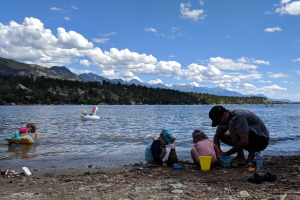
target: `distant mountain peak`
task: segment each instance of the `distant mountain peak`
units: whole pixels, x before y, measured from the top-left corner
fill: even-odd
[[[89,73],[80,74],[79,77],[84,80],[87,81],[96,82],[100,82],[102,83],[103,81],[107,81],[107,82],[111,80],[108,79],[93,73],[89,72]]]
[[[65,77],[70,80],[75,80],[82,81],[77,75],[72,72],[67,68],[64,66],[54,66],[50,68],[50,69],[59,74],[64,76]]]
[[[69,69],[64,66],[53,66],[49,69],[51,69],[56,72],[58,73],[67,74],[75,74],[69,70]]]

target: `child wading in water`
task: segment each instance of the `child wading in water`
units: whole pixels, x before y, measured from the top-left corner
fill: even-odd
[[[163,166],[167,166],[166,165],[163,161],[163,159],[167,153],[166,147],[168,146],[166,145],[172,144],[175,142],[176,138],[175,134],[171,131],[173,130],[165,129],[161,132],[160,136],[155,137],[147,146],[145,152],[145,159],[148,164],[155,164]]]
[[[211,165],[215,164],[218,160],[217,159],[219,155],[219,150],[215,144],[209,140],[207,135],[201,130],[195,130],[192,134],[194,145],[194,146],[191,150],[191,156],[193,160],[195,165],[199,166],[200,164],[199,156],[212,156]]]
[[[19,130],[19,136],[21,137],[25,137],[33,140],[33,136],[32,138],[29,134],[28,136],[28,132],[31,131],[29,129],[25,127],[21,127]]]
[[[36,131],[36,127],[34,123],[30,123],[25,126],[29,129],[29,131],[34,140],[38,140],[40,137],[40,136],[39,132]]]

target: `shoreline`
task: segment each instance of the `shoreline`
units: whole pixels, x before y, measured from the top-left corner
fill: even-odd
[[[267,172],[277,176],[277,180],[273,182],[264,182],[260,184],[255,184],[247,181],[248,177],[255,173],[248,170],[246,166],[242,166],[225,168],[219,166],[215,167],[208,171],[202,171],[191,163],[181,161],[183,169],[175,169],[167,167],[150,167],[142,163],[138,163],[116,168],[107,168],[94,166],[92,165],[87,168],[47,170],[39,171],[31,170],[32,175],[28,176],[21,174],[15,177],[8,177],[3,174],[3,169],[1,169],[1,177],[0,199],[27,199],[31,198],[38,199],[215,199],[219,198],[236,199],[300,199],[300,156],[296,155],[292,156],[264,156],[264,171],[258,173],[260,176]]]

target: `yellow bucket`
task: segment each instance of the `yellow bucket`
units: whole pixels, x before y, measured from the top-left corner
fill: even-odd
[[[202,170],[210,170],[211,163],[212,157],[213,156],[199,156],[200,163],[201,169]]]

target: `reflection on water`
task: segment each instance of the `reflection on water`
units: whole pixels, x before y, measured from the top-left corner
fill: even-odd
[[[208,117],[208,112],[212,106],[208,105],[183,105],[177,106],[169,105],[163,106],[159,105],[153,106],[142,105],[136,106],[119,106],[100,105],[97,114],[101,119],[97,121],[81,121],[80,116],[83,110],[91,111],[93,105],[76,106],[72,105],[65,106],[0,106],[0,138],[12,136],[19,127],[24,126],[28,123],[35,123],[37,127],[37,131],[41,132],[41,138],[35,145],[18,147],[7,146],[7,142],[3,140],[0,141],[0,169],[2,165],[33,165],[37,164],[46,168],[49,166],[68,167],[81,166],[87,164],[91,164],[103,166],[115,166],[142,161],[144,160],[144,149],[152,137],[159,135],[160,131],[165,128],[172,129],[177,136],[176,144],[177,154],[180,159],[185,159],[190,160],[190,149],[193,145],[191,135],[194,129],[201,128],[212,139],[216,128],[211,127],[211,121]],[[298,144],[300,138],[298,134],[300,126],[300,105],[275,105],[271,108],[264,105],[225,105],[227,109],[245,108],[251,110],[261,118],[269,129],[272,139],[269,146],[263,152],[263,154],[276,155],[274,154],[287,155],[300,154],[300,147]]]
[[[15,158],[19,158],[26,159],[33,158],[34,156],[34,155],[30,153],[33,152],[35,149],[35,145],[21,144],[14,144],[16,143],[8,145],[7,152],[12,153],[13,153]]]

